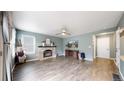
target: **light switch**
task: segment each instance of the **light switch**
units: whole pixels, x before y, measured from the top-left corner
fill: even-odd
[[[90,44],[88,48],[91,48],[91,46]]]

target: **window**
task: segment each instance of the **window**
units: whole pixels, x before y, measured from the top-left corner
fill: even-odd
[[[35,37],[33,36],[26,35],[22,35],[22,45],[24,50],[26,54],[34,54],[35,52]]]

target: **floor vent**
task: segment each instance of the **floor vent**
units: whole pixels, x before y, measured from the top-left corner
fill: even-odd
[[[121,79],[119,75],[114,73],[113,74],[113,81],[121,81]]]

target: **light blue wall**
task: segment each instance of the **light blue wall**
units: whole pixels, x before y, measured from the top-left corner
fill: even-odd
[[[118,24],[118,27],[124,27],[124,14],[123,14]]]
[[[30,35],[35,37],[36,42],[35,46],[36,45],[36,50],[35,54],[33,54],[27,55],[27,59],[29,60],[38,58],[36,57],[37,53],[37,49],[38,47],[37,46],[40,46],[42,41],[43,41],[47,38],[48,38],[52,41],[54,42],[57,47],[56,46],[57,50],[56,48],[58,55],[61,55],[63,53],[63,49],[62,44],[63,46],[63,42],[62,38],[55,37],[47,35],[45,35],[37,33],[30,32],[19,30],[17,28],[16,32],[17,31],[16,35],[17,39],[21,39],[22,35]]]
[[[109,32],[116,31],[116,27],[111,28],[98,31],[91,33],[87,33],[82,35],[76,36],[71,37],[63,39],[63,50],[67,49],[66,48],[65,45],[70,41],[71,41],[75,40],[79,42],[79,47],[77,49],[82,52],[83,51],[85,53],[86,57],[86,59],[93,59],[93,47],[89,48],[89,46],[92,46],[92,37],[95,33],[96,34],[103,32]]]
[[[65,44],[66,46],[67,42],[74,40],[78,41],[79,43],[79,45],[78,50],[81,51],[85,52],[87,60],[88,59],[92,59],[93,57],[93,53],[92,49],[93,51],[92,47],[90,48],[88,47],[92,45],[92,35],[97,34],[103,32],[108,32],[115,31],[116,29],[116,27],[112,27],[114,28],[106,29],[102,30],[94,32],[95,33],[87,33],[82,35],[76,36],[71,37],[62,39],[62,38],[55,37],[41,34],[37,33],[30,32],[19,30],[17,28],[17,33],[16,35],[17,39],[21,39],[21,36],[24,35],[29,35],[34,36],[36,40],[36,45],[35,43],[36,47],[36,53],[34,54],[27,55],[27,59],[29,60],[32,59],[36,59],[37,50],[37,46],[41,45],[41,42],[45,40],[47,38],[48,38],[55,42],[55,43],[57,47],[57,53],[60,55],[64,54],[65,48],[66,50]]]

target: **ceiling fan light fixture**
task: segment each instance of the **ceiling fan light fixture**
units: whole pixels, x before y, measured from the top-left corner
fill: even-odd
[[[69,34],[66,28],[67,27],[62,27],[64,28],[61,28],[61,32],[56,34],[56,35],[60,35],[64,36],[71,35],[70,32]]]
[[[63,31],[62,35],[65,36],[66,35]]]

